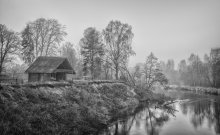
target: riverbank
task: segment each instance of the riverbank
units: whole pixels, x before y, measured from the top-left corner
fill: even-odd
[[[58,83],[30,84],[21,86],[17,85],[11,86],[10,85],[0,86],[0,116],[2,116],[0,122],[0,134],[49,134],[96,134],[101,129],[106,128],[110,119],[117,113],[134,107],[138,105],[138,101],[135,97],[135,93],[125,84],[118,82],[75,82],[73,83]]]
[[[171,89],[183,90],[190,91],[198,93],[208,94],[215,95],[220,95],[220,89],[208,87],[198,87],[184,86],[178,86],[172,85],[171,87],[171,85],[166,88]]]

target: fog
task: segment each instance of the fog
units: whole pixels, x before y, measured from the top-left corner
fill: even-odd
[[[118,20],[122,22],[131,25],[134,35],[132,46],[134,51],[136,52],[136,55],[131,57],[129,66],[133,66],[139,62],[143,62],[151,51],[160,59],[165,61],[172,58],[176,63],[183,59],[188,58],[192,52],[193,53],[198,54],[202,59],[204,54],[210,52],[211,48],[220,46],[220,1],[218,0],[169,0],[164,1],[164,0],[153,1],[143,0],[136,1],[130,0],[123,0],[119,1],[115,0],[108,1],[98,0],[89,1],[83,0],[79,1],[69,0],[64,1],[54,0],[21,0],[17,1],[9,0],[0,0],[0,23],[5,24],[10,28],[18,32],[24,29],[26,23],[41,17],[57,19],[60,23],[66,26],[66,31],[68,34],[65,39],[77,46],[83,35],[83,31],[88,27],[95,27],[101,32],[111,20]]]

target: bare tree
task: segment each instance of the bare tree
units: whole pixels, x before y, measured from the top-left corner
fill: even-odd
[[[211,65],[212,75],[213,87],[219,88],[220,86],[220,55],[219,57],[220,52],[220,48],[215,48],[217,49],[211,49],[210,55],[210,59]]]
[[[106,45],[107,45],[107,49],[106,54],[108,58],[114,67],[115,71],[115,79],[119,79],[119,75],[120,67],[124,67],[121,64],[127,63],[128,61],[129,56],[133,55],[134,53],[131,46],[133,35],[132,31],[132,27],[130,25],[121,23],[120,21],[111,21],[108,25],[104,30],[103,33]]]
[[[19,48],[20,40],[18,35],[19,34],[14,32],[10,30],[8,30],[8,28],[4,25],[0,24],[0,74],[2,73],[5,62],[6,64],[10,59],[10,55],[14,55],[15,53]]]
[[[203,67],[202,62],[200,59],[198,55],[193,54],[192,53],[188,59],[189,64],[188,67],[188,71],[189,71],[191,76],[191,80],[192,84],[190,85],[195,86],[201,86],[202,82],[202,65]]]
[[[169,84],[173,84],[178,85],[180,83],[179,78],[179,72],[175,70],[175,63],[173,59],[169,59],[166,63],[162,61],[160,63],[161,68],[163,72],[169,81]]]
[[[111,79],[112,79],[112,74],[111,76],[112,67],[111,69],[112,66],[111,61],[110,63],[107,57],[105,58],[104,58],[103,62],[104,60],[103,65],[104,77],[106,80]]]
[[[11,74],[11,77],[16,78],[22,78],[22,74],[20,73],[24,73],[25,69],[27,69],[27,65],[25,64],[19,65],[21,64],[13,63],[9,63],[5,65],[7,69],[7,73]]]
[[[212,69],[212,63],[210,58],[206,53],[204,56],[203,70],[202,71],[205,82],[208,83],[206,86],[213,86],[213,82]]]
[[[143,72],[142,72],[144,75],[145,88],[148,90],[151,89],[154,84],[159,83],[163,85],[163,84],[167,84],[168,82],[168,81],[166,77],[162,72],[161,67],[160,69],[160,65],[157,58],[155,57],[153,53],[150,53],[150,54],[147,58],[145,63],[144,66]]]
[[[125,82],[129,83],[129,85],[135,88],[139,88],[143,90],[150,90],[154,85],[158,83],[162,85],[169,83],[166,77],[162,72],[160,65],[157,58],[151,53],[147,58],[145,63],[143,64],[140,63],[135,66],[134,68],[129,70],[125,65],[125,67],[121,67],[122,71],[121,71],[123,79]]]
[[[180,77],[180,81],[182,81],[184,85],[197,86],[213,86],[214,82],[213,81],[213,76],[212,72],[213,68],[212,69],[213,65],[212,61],[208,55],[205,55],[204,57],[204,61],[201,61],[198,55],[193,54],[192,53],[188,59],[188,63],[186,63],[186,60],[182,60],[179,64],[179,72],[178,70]]]
[[[55,55],[56,51],[59,48],[57,47],[67,34],[64,29],[66,28],[58,22],[58,21],[54,19],[50,19],[40,18],[32,22],[29,22],[26,27],[22,32],[22,44],[23,50],[22,48],[23,59],[24,59],[26,63],[32,63],[38,56],[42,56]]]
[[[183,84],[187,84],[188,82],[188,77],[189,79],[188,74],[188,69],[187,65],[186,60],[181,60],[179,64],[178,65],[178,70],[180,77],[181,78],[179,78],[181,83]]]

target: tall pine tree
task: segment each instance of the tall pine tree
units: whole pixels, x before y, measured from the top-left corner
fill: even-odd
[[[84,31],[84,36],[80,41],[81,50],[81,54],[83,57],[83,67],[84,75],[86,75],[90,74],[92,79],[95,79],[99,77],[101,73],[102,59],[101,57],[104,55],[104,50],[103,46],[102,37],[101,33],[94,28],[90,27]]]

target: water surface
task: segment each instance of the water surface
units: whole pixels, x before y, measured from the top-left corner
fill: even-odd
[[[169,90],[166,94],[176,99],[176,103],[172,104],[158,108],[157,104],[153,103],[143,108],[137,113],[124,119],[119,120],[110,126],[108,130],[104,133],[107,135],[167,135],[220,135],[220,96],[202,95],[197,94],[189,92],[178,91],[174,90]]]

